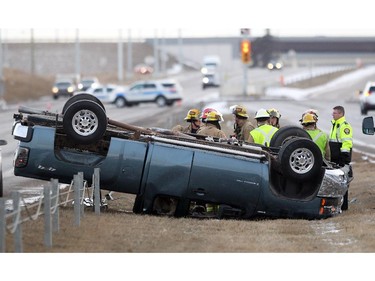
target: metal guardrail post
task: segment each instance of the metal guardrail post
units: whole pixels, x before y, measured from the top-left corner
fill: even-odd
[[[14,238],[15,252],[17,253],[21,253],[23,252],[22,239],[22,230],[20,216],[21,218],[20,201],[20,193],[16,191],[12,191],[13,208],[13,212],[15,212],[13,222],[16,227],[15,228]]]
[[[6,243],[6,227],[5,208],[5,198],[0,198],[0,253],[5,253]]]
[[[47,248],[52,246],[52,235],[51,216],[51,201],[50,186],[46,185],[43,190],[44,196],[44,215],[45,219],[44,228],[44,244]]]
[[[85,205],[84,205],[83,201],[85,198],[85,186],[83,172],[78,172],[79,181],[83,184],[80,185],[79,194],[80,192],[80,216],[83,217],[84,215],[84,209]]]
[[[82,189],[83,183],[80,179],[79,175],[77,174],[78,175],[74,175],[73,181],[74,189],[74,208],[75,224],[76,226],[80,226],[80,190]]]
[[[94,206],[95,214],[100,214],[101,201],[100,198],[100,168],[95,168],[94,171],[93,179],[94,191]]]
[[[52,228],[53,232],[59,232],[59,205],[58,186],[58,181],[57,179],[53,179],[51,180],[52,192],[52,197],[56,200],[52,201],[55,203],[53,205],[55,209],[53,210],[55,210],[52,217]]]

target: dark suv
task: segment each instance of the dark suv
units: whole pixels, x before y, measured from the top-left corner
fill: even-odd
[[[58,99],[59,97],[64,96],[70,97],[73,96],[74,92],[76,91],[76,87],[74,83],[71,81],[59,81],[55,82],[52,88],[52,92],[53,96],[54,99]]]

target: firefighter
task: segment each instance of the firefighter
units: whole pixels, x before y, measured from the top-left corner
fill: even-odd
[[[209,112],[202,121],[203,121],[204,125],[197,133],[197,134],[206,136],[210,136],[225,139],[226,137],[225,133],[221,130],[220,122],[224,121],[222,116],[218,111],[212,110],[214,111]]]
[[[313,115],[315,120],[316,120],[317,123],[318,121],[318,110],[314,109],[307,109],[306,111],[302,113],[301,119],[298,121],[302,122],[302,120],[305,114],[309,113]]]
[[[317,145],[320,149],[322,153],[323,158],[324,158],[328,161],[330,161],[331,157],[330,156],[330,149],[328,139],[328,135],[321,130],[317,128],[317,119],[314,114],[310,113],[305,113],[307,114],[304,114],[301,122],[303,129],[307,131],[311,138]]]
[[[175,132],[190,133],[197,133],[198,129],[200,128],[201,122],[199,118],[200,111],[198,109],[194,109],[194,108],[189,110],[184,120],[189,123],[187,126],[177,125],[171,129]]]
[[[350,124],[346,121],[345,114],[345,110],[343,106],[334,106],[332,113],[333,120],[331,121],[332,125],[329,137],[329,142],[331,153],[331,161],[336,163],[340,166],[350,165],[352,155],[353,139],[353,130]],[[341,209],[346,211],[348,208],[348,192],[346,192],[343,203]],[[352,169],[349,175],[352,176]]]
[[[255,118],[257,122],[257,128],[253,129],[250,133],[248,140],[249,143],[254,143],[259,144],[270,147],[270,141],[272,137],[276,132],[279,129],[269,124],[270,122],[270,116],[269,112],[265,109],[261,108],[263,109],[259,109],[256,113]]]
[[[277,109],[273,108],[269,109],[268,111],[270,115],[270,125],[271,125],[277,128],[280,128],[280,122],[279,124],[281,116],[281,115]]]
[[[251,130],[253,130],[255,127],[251,122],[249,119],[249,115],[248,115],[245,107],[241,105],[234,105],[230,107],[231,111],[234,116],[234,133],[233,137],[240,141],[247,141],[249,135]]]

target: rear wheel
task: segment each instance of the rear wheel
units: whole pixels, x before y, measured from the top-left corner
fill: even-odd
[[[363,107],[365,106],[361,105],[361,114],[363,115],[367,115],[367,110]]]
[[[302,128],[290,125],[291,126],[285,126],[280,128],[273,136],[270,142],[270,147],[280,147],[287,141],[293,138],[297,137],[311,139],[310,135],[303,129]]]
[[[156,103],[159,107],[163,107],[165,106],[167,102],[165,98],[162,96],[158,96],[160,97],[157,97],[155,101]]]
[[[63,119],[63,128],[67,135],[71,137],[74,142],[82,144],[88,144],[96,142],[102,138],[106,130],[108,121],[104,110],[102,106],[90,100],[79,100],[69,106],[66,110]]]
[[[117,98],[116,98],[115,102],[114,102],[116,106],[116,107],[120,108],[125,107],[126,103],[126,101],[123,97],[119,97]]]
[[[73,96],[69,98],[67,102],[65,103],[63,108],[62,110],[62,114],[64,114],[66,110],[69,106],[77,101],[82,100],[89,100],[94,102],[101,106],[104,110],[105,112],[105,108],[101,101],[96,97],[90,94],[86,93],[82,93]]]
[[[323,160],[322,154],[318,146],[311,140],[304,138],[295,138],[289,140],[284,143],[279,152],[279,159],[281,170],[284,176],[299,182],[312,180],[313,178],[317,176],[321,169],[322,168]]]

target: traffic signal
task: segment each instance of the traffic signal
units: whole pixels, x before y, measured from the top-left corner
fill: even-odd
[[[243,63],[249,63],[251,60],[251,42],[248,40],[242,40],[241,45],[241,58]]]

